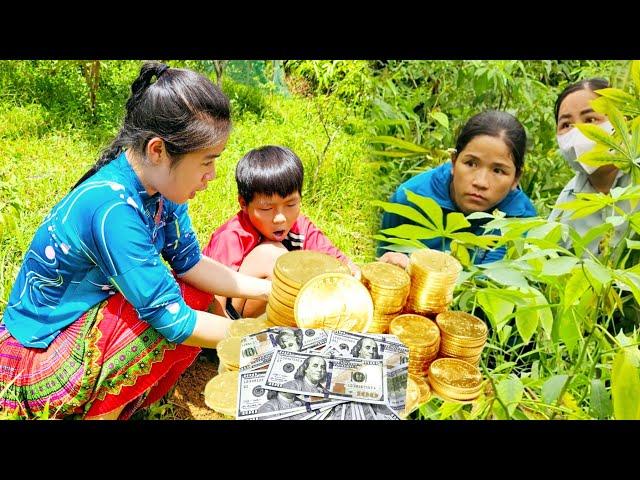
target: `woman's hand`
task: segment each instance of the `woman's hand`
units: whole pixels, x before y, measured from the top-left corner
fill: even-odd
[[[398,252],[393,252],[389,251],[382,255],[378,260],[379,261],[396,265],[404,269],[406,269],[408,265],[409,261],[409,257],[405,254]]]

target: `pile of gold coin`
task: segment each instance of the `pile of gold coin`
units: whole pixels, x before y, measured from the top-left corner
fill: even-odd
[[[239,370],[240,356],[240,348],[242,337],[227,337],[219,342],[216,348],[218,357],[220,361],[219,371],[224,371],[226,372]]]
[[[413,375],[423,377],[427,374],[429,366],[433,360],[437,357],[440,346],[440,332],[436,324],[431,320],[423,316],[415,314],[404,314],[398,316],[391,321],[389,330],[391,334],[396,335],[409,349],[409,361],[408,372]]]
[[[406,305],[407,311],[423,314],[436,314],[446,310],[453,299],[453,292],[455,284],[462,267],[459,261],[449,254],[430,249],[423,249],[411,252],[407,269],[411,279],[411,286]]]
[[[239,375],[238,371],[229,371],[218,375],[209,380],[205,386],[204,395],[205,404],[210,408],[224,415],[235,418],[237,410],[237,403]]]
[[[405,418],[414,410],[420,405],[420,400],[421,392],[418,381],[416,381],[416,377],[412,376],[408,376],[407,379],[406,394],[405,407],[404,412],[402,412],[400,416],[403,418]]]
[[[298,250],[285,253],[276,260],[272,280],[272,290],[268,300],[266,311],[269,321],[278,326],[296,327],[294,312],[295,303],[298,293],[303,285],[316,276],[326,273],[350,273],[349,268],[337,259],[325,253],[305,250]]]
[[[273,326],[267,319],[266,315],[262,315],[257,318],[243,318],[233,321],[229,326],[226,337],[242,337],[262,331]]]
[[[301,328],[340,330],[359,332],[367,332],[373,318],[373,304],[371,296],[365,286],[351,275],[346,273],[326,273],[314,277],[302,287],[296,299],[294,313],[297,325]]]
[[[470,401],[476,399],[480,394],[482,387],[482,377],[481,373],[477,367],[465,361],[454,358],[439,358],[431,363],[428,374],[428,380],[434,393],[445,400],[464,401]]]
[[[441,337],[440,352],[440,356],[447,357],[458,358],[476,366],[479,364],[481,354],[487,339],[488,329],[486,325],[482,320],[475,316],[461,311],[446,311],[437,315],[436,322],[440,330]]]
[[[410,290],[410,278],[406,271],[398,266],[382,262],[373,262],[361,266],[361,281],[370,292],[373,302],[373,321],[368,331],[372,333],[387,333],[392,319],[401,314]]]

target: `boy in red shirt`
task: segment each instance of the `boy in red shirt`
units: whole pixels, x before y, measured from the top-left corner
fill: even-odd
[[[353,275],[359,278],[360,271],[307,217],[300,213],[301,196],[303,181],[303,166],[301,160],[288,148],[277,146],[263,146],[247,153],[236,165],[236,178],[240,211],[214,232],[208,244],[203,250],[203,254],[240,272],[260,278],[271,279],[275,262],[280,255],[293,250],[311,250],[326,253],[335,257],[350,267]],[[236,298],[232,299],[217,296],[215,310],[220,314],[224,308],[230,318],[255,317],[265,312],[266,302]]]

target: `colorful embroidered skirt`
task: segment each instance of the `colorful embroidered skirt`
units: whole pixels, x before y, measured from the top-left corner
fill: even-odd
[[[155,402],[167,393],[187,367],[196,359],[201,348],[175,344],[168,341],[146,322],[139,319],[134,309],[119,293],[93,307],[61,332],[46,349],[24,347],[9,334],[4,325],[0,323],[0,409],[6,414],[16,413],[22,417],[37,417],[45,408],[49,408],[49,418],[82,418],[105,414],[126,406],[118,418],[127,419],[139,408],[143,408]],[[213,297],[179,281],[185,300],[193,309],[206,310]]]

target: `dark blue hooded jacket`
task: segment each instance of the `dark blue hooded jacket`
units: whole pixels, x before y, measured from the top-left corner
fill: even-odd
[[[417,206],[408,200],[405,189],[409,190],[419,195],[433,199],[442,208],[444,218],[450,212],[461,212],[450,196],[450,186],[452,179],[452,165],[450,161],[444,164],[416,176],[400,185],[389,201],[410,206],[419,210]],[[507,217],[532,217],[536,215],[536,209],[526,194],[519,187],[509,192],[505,198],[490,210],[498,209],[505,213]],[[492,262],[502,259],[506,252],[505,246],[492,250],[477,249],[474,263],[479,264]],[[382,220],[382,229],[392,228],[404,224],[417,224],[411,220],[385,211]],[[499,231],[489,232],[484,232],[483,225],[487,222],[486,218],[476,220],[469,220],[471,226],[464,230],[476,235],[493,234],[499,235]],[[437,250],[442,250],[442,237],[420,241],[428,247]],[[381,257],[387,250],[380,248],[388,244],[382,241],[378,246],[377,255]],[[445,239],[444,249],[450,251],[450,239]]]

